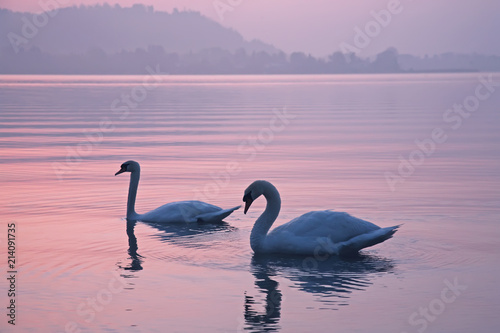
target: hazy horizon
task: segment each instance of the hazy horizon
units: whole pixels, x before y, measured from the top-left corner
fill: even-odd
[[[309,53],[315,56],[324,56],[343,49],[354,49],[358,55],[365,57],[374,55],[390,47],[396,47],[400,52],[419,56],[439,54],[446,52],[469,53],[480,53],[490,55],[500,55],[500,45],[495,38],[494,32],[500,30],[500,20],[495,18],[500,11],[500,3],[490,0],[486,0],[476,3],[470,0],[462,1],[459,8],[450,0],[425,3],[407,0],[377,0],[367,3],[360,1],[340,1],[333,3],[323,0],[315,0],[305,3],[295,0],[276,0],[272,2],[235,0],[193,1],[170,0],[159,3],[153,0],[115,0],[106,2],[111,5],[118,4],[127,7],[137,3],[154,6],[155,10],[171,12],[175,7],[179,10],[195,10],[225,26],[238,31],[247,40],[257,39],[270,44],[288,53],[298,51]],[[56,3],[63,7],[78,5],[88,5],[103,4],[100,0],[56,0],[43,2],[38,0],[28,0],[21,2],[10,0],[0,0],[0,7],[16,11],[43,12],[42,3],[52,4]],[[368,32],[368,39],[360,37],[359,31]]]

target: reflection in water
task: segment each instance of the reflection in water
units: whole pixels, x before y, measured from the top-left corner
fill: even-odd
[[[179,224],[165,224],[145,223],[149,226],[158,230],[149,237],[156,239],[165,244],[156,250],[148,249],[148,256],[160,260],[172,261],[195,266],[217,268],[227,267],[244,266],[241,256],[244,251],[242,247],[237,244],[238,237],[237,228],[224,222],[216,224],[189,223]],[[165,246],[168,246],[168,250],[165,250]]]
[[[207,265],[207,257],[202,256],[205,254],[209,259],[213,259],[213,249],[222,246],[227,249],[227,244],[223,243],[228,240],[226,236],[219,240],[215,235],[221,233],[229,233],[238,229],[224,222],[216,224],[186,223],[173,223],[169,224],[142,222],[146,226],[151,227],[149,237],[155,238],[172,246],[166,252],[164,246],[160,246],[155,249],[151,248],[147,248],[148,257],[163,260],[172,260],[176,261],[181,260],[184,264],[189,263],[196,265]],[[128,251],[130,262],[128,266],[117,265],[122,269],[130,271],[138,271],[143,269],[142,265],[145,258],[138,253],[137,239],[134,231],[137,221],[133,220],[127,220],[127,233],[129,246]],[[189,248],[203,251],[182,251],[182,248]]]
[[[137,243],[137,239],[134,232],[135,226],[137,221],[133,220],[127,220],[127,227],[126,231],[128,236],[128,240],[129,246],[128,251],[131,261],[130,265],[126,267],[119,266],[125,270],[138,271],[143,269],[142,264],[143,260],[142,259],[143,257],[137,253],[138,247]]]
[[[195,237],[199,235],[205,236],[220,232],[230,232],[236,230],[236,228],[225,222],[215,224],[191,223],[174,223],[170,224],[166,223],[165,224],[159,223],[144,223],[164,232],[154,235],[162,241],[178,245],[184,245],[188,247],[197,247],[202,246],[202,238]],[[213,239],[209,237],[208,239]]]
[[[371,280],[379,273],[391,273],[394,269],[394,264],[390,260],[373,256],[361,255],[347,259],[336,257],[321,258],[262,255],[258,256],[254,255],[251,262],[251,271],[255,278],[255,284],[260,292],[265,296],[265,312],[260,313],[253,309],[254,304],[258,304],[254,297],[245,294],[245,303],[244,314],[246,325],[245,329],[256,332],[265,331],[274,331],[279,329],[279,324],[282,297],[282,293],[278,288],[278,282],[271,277],[282,276],[294,282],[292,287],[317,296],[322,309],[338,310],[340,306],[348,305],[348,300],[354,291],[364,291],[372,284]]]
[[[265,310],[262,314],[252,308],[254,304],[258,303],[253,296],[249,296],[245,294],[244,317],[247,326],[245,329],[259,332],[264,331],[270,331],[277,330],[280,328],[278,324],[281,314],[281,306],[282,294],[278,287],[278,282],[270,278],[276,275],[274,269],[265,265],[256,264],[255,257],[252,261],[252,273],[256,279],[255,284],[265,296]]]

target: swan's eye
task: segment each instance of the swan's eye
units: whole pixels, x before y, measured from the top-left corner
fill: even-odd
[[[121,169],[125,169],[126,170],[128,166],[128,165],[129,164],[125,163],[121,165]]]
[[[247,201],[249,200],[253,201],[252,194],[251,195],[252,191],[248,191],[250,192],[244,194],[243,201]]]

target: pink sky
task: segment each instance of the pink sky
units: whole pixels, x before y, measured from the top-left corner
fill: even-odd
[[[321,56],[337,51],[343,42],[354,45],[355,27],[363,28],[374,19],[370,12],[385,10],[390,2],[398,0],[341,0],[337,1],[327,0],[177,0],[109,0],[110,4],[118,3],[122,6],[130,6],[135,3],[140,3],[154,6],[156,10],[170,11],[174,8],[196,10],[224,25],[239,31],[248,40],[256,38],[272,44],[287,52],[302,51]],[[400,0],[400,13],[393,15],[389,24],[385,27],[371,40],[369,45],[361,49],[359,54],[363,56],[373,55],[391,46],[396,47],[402,53],[410,53],[420,55],[447,52],[475,52],[500,55],[500,45],[496,36],[500,28],[498,17],[500,10],[500,0],[463,0],[459,2],[452,0],[422,1]],[[91,5],[105,2],[96,0],[0,0],[0,7],[21,11],[40,11],[40,3],[56,2],[66,6],[83,4]],[[232,3],[231,10],[219,15],[214,7],[215,3]]]

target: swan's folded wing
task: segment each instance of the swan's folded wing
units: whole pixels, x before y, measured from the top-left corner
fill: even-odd
[[[194,223],[198,221],[197,217],[202,214],[221,211],[219,207],[198,201],[179,201],[166,204],[142,215],[140,220],[147,222],[166,223]]]
[[[194,219],[189,206],[186,205],[182,202],[172,202],[159,207],[140,216],[140,220],[145,222],[164,223],[193,223],[197,221]]]
[[[215,223],[222,222],[222,220],[228,216],[234,211],[240,208],[242,206],[238,206],[228,209],[222,209],[218,211],[201,214],[197,216],[196,215],[197,222],[210,223]]]
[[[324,211],[315,211],[309,212],[298,217],[289,222],[278,227],[272,230],[270,234],[286,232],[302,237],[323,237],[327,236],[335,243],[346,241],[356,236],[374,231],[381,228],[372,223],[352,216],[349,213],[326,210]]]
[[[337,248],[337,254],[343,256],[348,256],[357,254],[361,249],[372,246],[385,241],[386,240],[392,238],[393,234],[396,232],[400,225],[389,227],[381,228],[372,232],[360,235],[352,238],[347,241],[336,244]]]

